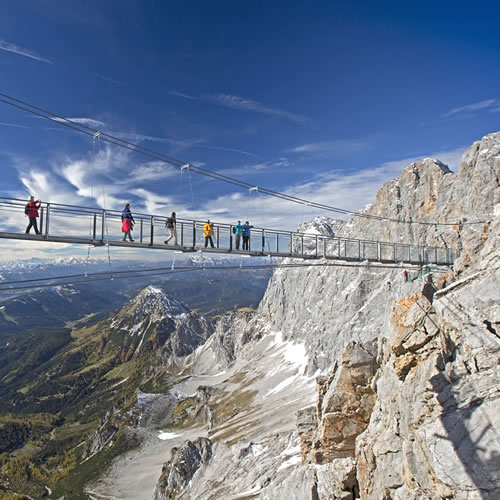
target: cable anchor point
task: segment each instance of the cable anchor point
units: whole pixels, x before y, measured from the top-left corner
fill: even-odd
[[[100,137],[101,133],[102,132],[98,131],[93,135],[93,140],[95,141],[96,139]]]

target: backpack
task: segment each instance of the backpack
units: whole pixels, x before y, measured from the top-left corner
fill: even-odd
[[[28,215],[30,210],[29,204],[26,204],[24,211],[25,215]]]
[[[235,234],[236,234],[236,227],[233,227],[232,229],[232,233]]]
[[[169,217],[166,222],[166,227],[169,228],[173,228],[174,224],[174,221],[172,217]]]

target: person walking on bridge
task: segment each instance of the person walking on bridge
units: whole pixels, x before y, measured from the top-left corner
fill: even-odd
[[[249,251],[250,230],[250,229],[254,227],[253,225],[249,225],[249,221],[246,221],[244,225],[242,226],[243,246],[243,250],[245,250]]]
[[[213,247],[214,249],[214,245],[212,237],[213,235],[213,224],[209,221],[211,220],[207,220],[203,227],[203,232],[205,239],[205,248],[207,248],[209,241],[212,249]]]
[[[168,244],[171,239],[174,238],[174,242],[176,246],[178,244],[177,240],[176,223],[176,213],[172,212],[171,216],[167,218],[166,224],[166,228],[170,231],[169,237],[165,240],[165,244]]]
[[[41,206],[41,200],[35,200],[33,196],[30,196],[29,200],[25,208],[25,213],[29,219],[29,224],[26,229],[26,234],[29,234],[31,227],[33,227],[37,235],[40,234],[37,224],[37,219],[39,215],[38,209],[39,210]]]
[[[237,225],[235,225],[233,229],[233,233],[235,234],[235,246],[236,250],[239,250],[242,232],[243,232],[243,228],[244,226],[242,225],[240,220],[239,219]]]
[[[125,242],[128,236],[130,242],[134,242],[131,236],[132,229],[135,222],[130,209],[130,205],[128,202],[122,212],[122,232],[124,233],[123,240]]]

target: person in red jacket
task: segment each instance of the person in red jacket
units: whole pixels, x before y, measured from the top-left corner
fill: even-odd
[[[25,211],[26,214],[29,219],[29,224],[26,229],[26,234],[28,234],[31,228],[34,228],[36,234],[40,234],[37,224],[37,219],[39,215],[38,209],[39,211],[41,204],[40,200],[35,200],[33,196],[30,196],[29,200],[26,206]]]

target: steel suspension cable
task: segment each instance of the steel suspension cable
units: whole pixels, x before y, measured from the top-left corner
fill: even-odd
[[[419,265],[383,264],[372,264],[362,263],[358,264],[340,263],[334,263],[328,262],[320,264],[306,263],[275,263],[260,265],[254,265],[242,266],[238,265],[226,266],[205,266],[201,267],[181,266],[176,268],[174,272],[182,272],[212,270],[232,271],[237,270],[251,270],[299,268],[324,267],[338,267],[384,269],[397,269],[414,267],[418,269]],[[131,270],[113,271],[113,277],[109,277],[109,271],[101,272],[89,273],[88,276],[93,277],[101,277],[105,280],[109,280],[121,278],[135,278],[164,275],[172,273],[172,267],[162,267],[158,268],[151,268]],[[33,283],[24,287],[0,288],[0,291],[9,291],[19,289],[39,288],[36,282],[60,280],[72,280],[85,277],[82,273],[41,278],[35,278],[23,280],[17,280],[0,282],[0,286]],[[62,283],[56,283],[44,284],[43,287],[54,287],[68,285],[75,285],[84,284],[92,280],[80,280],[78,281],[69,281]]]
[[[376,220],[407,224],[414,224],[447,226],[479,224],[483,224],[487,221],[439,222],[434,222],[415,220],[401,220],[388,217],[373,215],[332,206],[312,201],[254,185],[204,168],[186,163],[166,155],[92,128],[38,107],[0,92],[0,96],[4,97],[1,102],[44,118],[82,133],[93,136],[97,133],[107,142],[175,166],[179,168],[188,165],[191,170],[202,175],[246,189],[257,188],[261,193],[291,202],[310,206],[319,209],[331,212]]]

